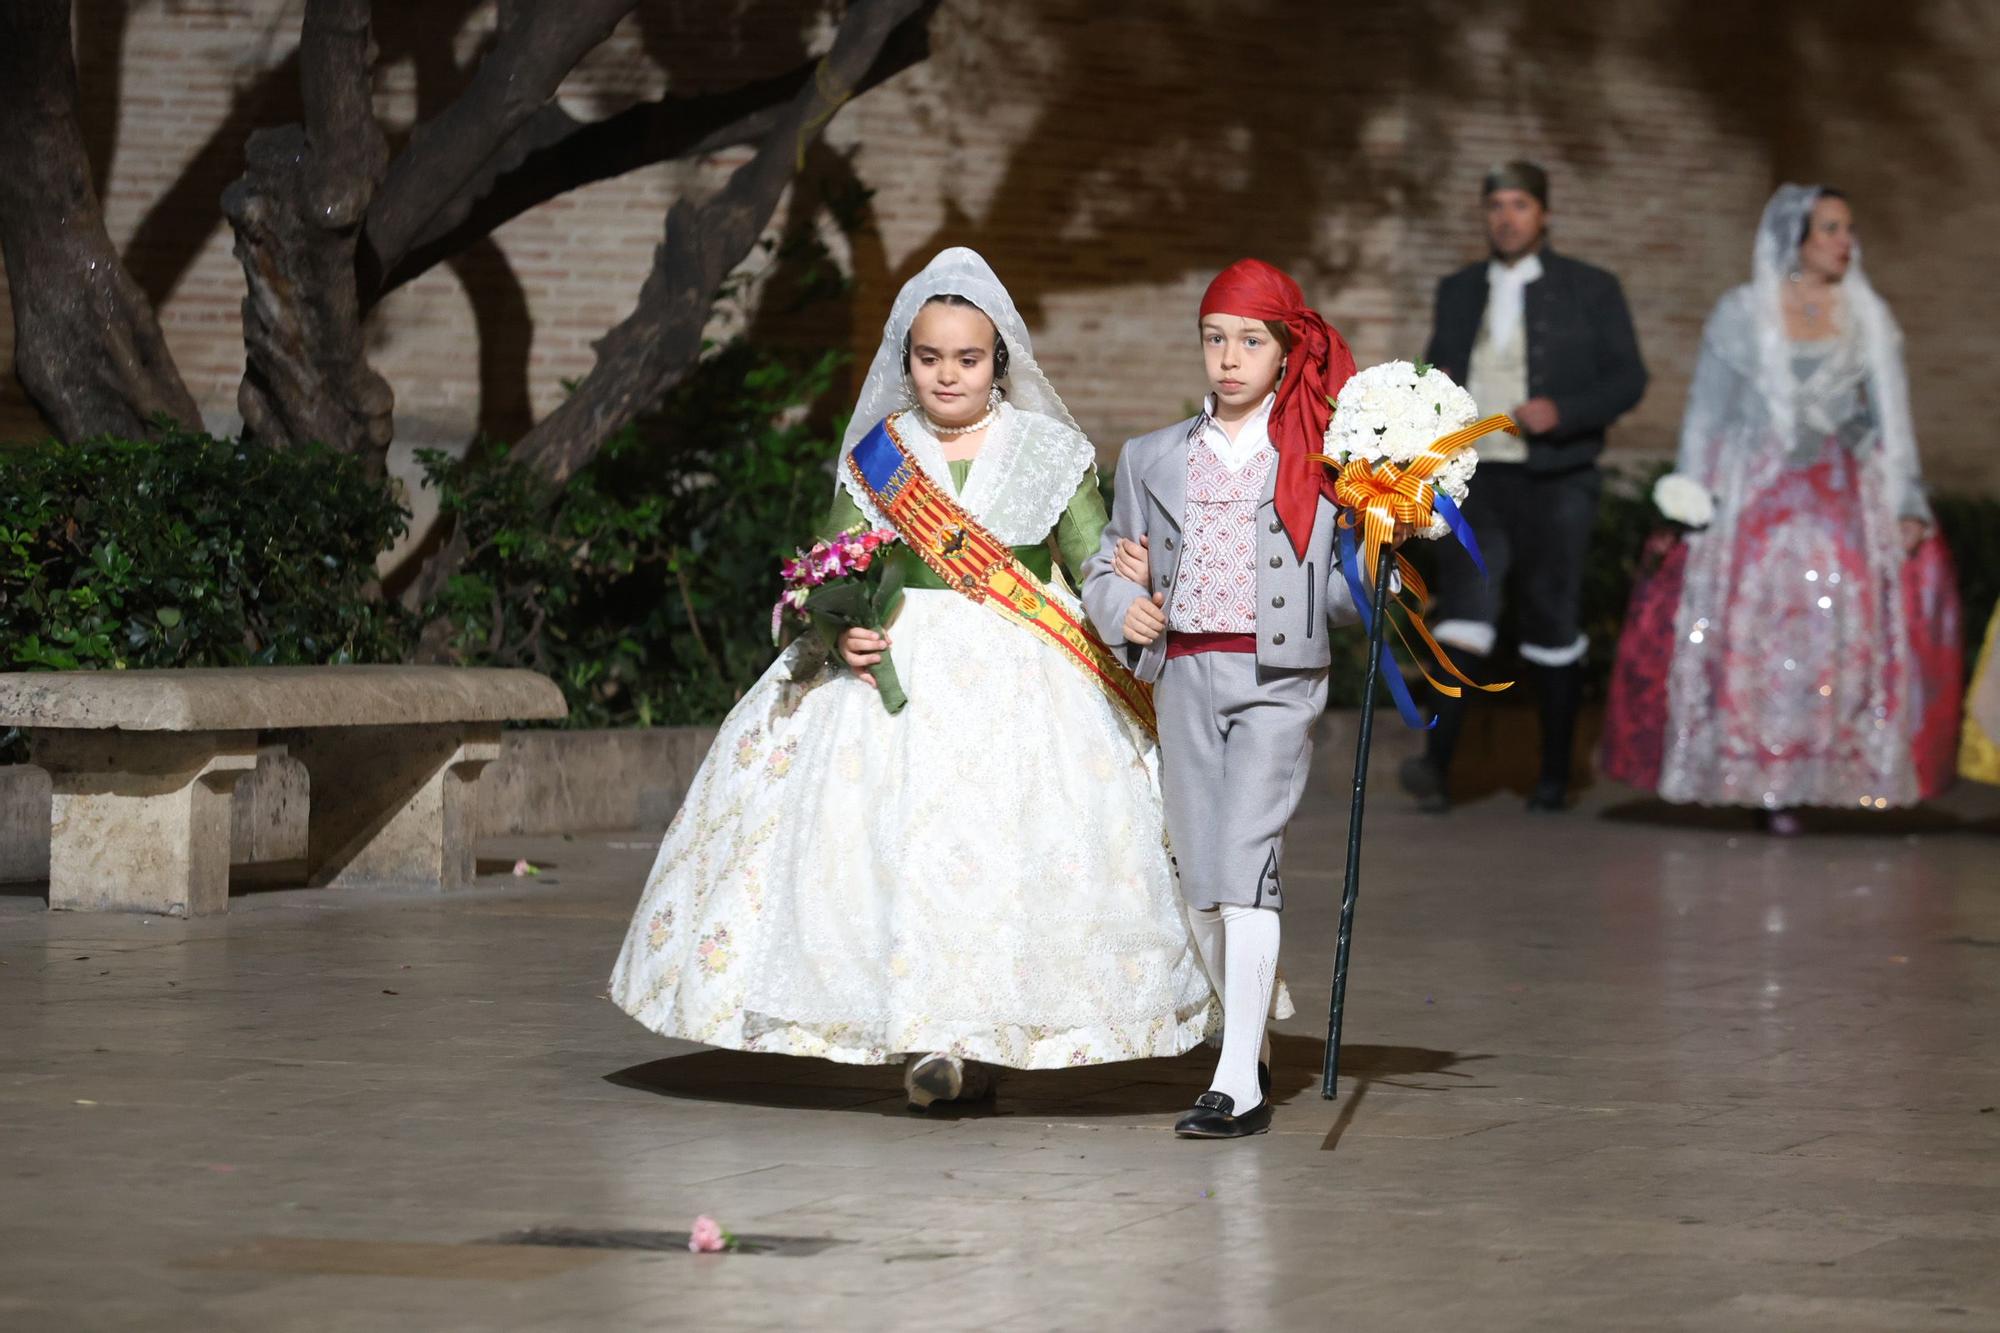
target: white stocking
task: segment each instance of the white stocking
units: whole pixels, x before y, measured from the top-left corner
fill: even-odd
[[[1187,913],[1191,934],[1200,960],[1218,998],[1226,1001],[1223,908],[1218,907],[1206,909],[1189,909]],[[1260,1044],[1259,1061],[1268,1066],[1272,1057],[1270,1038],[1267,1031]],[[1212,1045],[1220,1040],[1219,1035],[1209,1039]]]
[[[1256,1066],[1266,1050],[1268,1018],[1275,985],[1280,936],[1280,913],[1266,908],[1225,905],[1220,908],[1223,931],[1224,1032],[1222,1054],[1210,1089],[1231,1097],[1237,1115],[1255,1108],[1263,1099]]]
[[[1224,961],[1222,908],[1189,909],[1188,916],[1191,934],[1201,963],[1208,976],[1218,997],[1224,994]]]

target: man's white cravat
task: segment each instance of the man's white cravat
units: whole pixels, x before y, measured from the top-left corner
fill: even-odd
[[[1544,274],[1539,254],[1531,254],[1509,266],[1497,259],[1489,261],[1487,273],[1489,288],[1486,316],[1488,336],[1495,347],[1506,346],[1519,328],[1524,317],[1524,288]]]

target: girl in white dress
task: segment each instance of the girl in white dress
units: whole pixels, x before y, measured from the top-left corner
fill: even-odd
[[[901,542],[884,550],[905,564],[907,587],[887,638],[849,629],[830,658],[817,633],[794,642],[728,716],[664,839],[612,976],[611,998],[655,1032],[717,1046],[871,1064],[904,1060],[911,1105],[984,1093],[991,1085],[975,1062],[1029,1069],[1179,1054],[1217,1025],[1220,1010],[1190,939],[1165,842],[1154,741],[1137,711],[1057,644],[952,586]],[[893,525],[852,454],[893,440],[920,471],[1032,574],[1037,591],[1079,623],[1074,596],[1051,567],[1053,537],[1071,571],[1096,549],[1105,521],[1091,447],[1034,361],[1030,339],[1009,295],[977,253],[945,250],[898,294],[844,441],[829,532]],[[890,644],[907,707],[888,713],[869,673]]]

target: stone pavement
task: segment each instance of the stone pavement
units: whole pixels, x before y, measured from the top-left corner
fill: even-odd
[[[1010,1076],[992,1109],[923,1119],[904,1113],[893,1072],[707,1051],[655,1038],[611,1007],[602,991],[653,842],[630,836],[494,840],[476,887],[445,898],[327,890],[239,892],[228,916],[193,920],[44,913],[38,898],[0,895],[0,1328],[15,1330],[1013,1329],[1968,1330],[2000,1327],[2000,824],[1978,792],[1950,813],[1857,823],[1788,843],[1755,836],[1732,817],[1681,818],[1603,788],[1579,813],[1529,820],[1505,793],[1429,821],[1383,787],[1371,811],[1340,1101],[1319,1099],[1316,1076],[1344,822],[1343,755],[1328,753],[1292,850],[1285,962],[1302,1011],[1279,1035],[1275,1132],[1242,1144],[1176,1142],[1169,1123],[1205,1083],[1208,1058]],[[698,1257],[665,1246],[704,1211],[772,1252]],[[623,1249],[514,1243],[535,1228],[592,1232]],[[503,873],[522,854],[549,867],[539,879]]]

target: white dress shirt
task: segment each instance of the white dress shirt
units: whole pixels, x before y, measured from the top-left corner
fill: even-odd
[[[1273,447],[1269,435],[1270,416],[1275,400],[1275,392],[1269,394],[1254,412],[1240,424],[1233,441],[1214,416],[1219,405],[1213,392],[1205,398],[1203,419],[1199,428],[1200,438],[1231,472],[1238,471],[1261,450]]]

